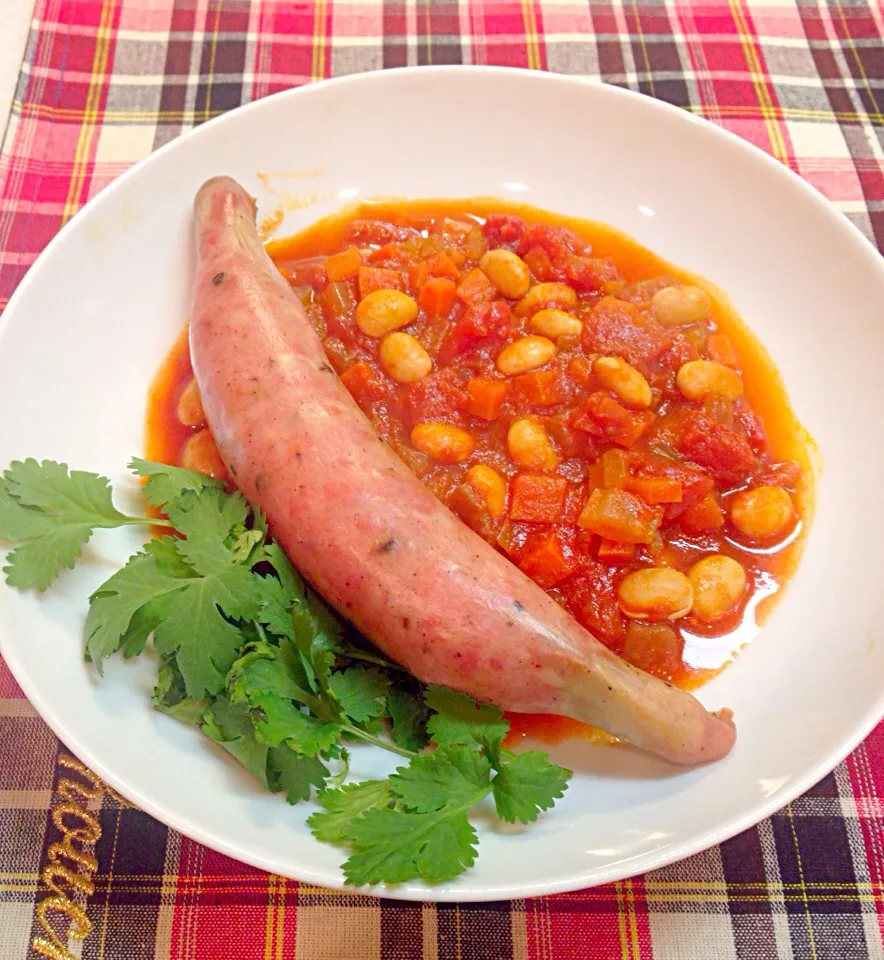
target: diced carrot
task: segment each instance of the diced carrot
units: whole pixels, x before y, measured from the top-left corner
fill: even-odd
[[[481,377],[472,379],[467,384],[468,401],[466,407],[468,413],[488,421],[493,421],[498,417],[502,403],[506,397],[509,387],[508,381]]]
[[[467,304],[476,304],[490,301],[494,298],[496,291],[494,286],[482,270],[474,267],[463,279],[457,289],[457,297]]]
[[[425,261],[421,261],[409,270],[409,289],[413,291],[419,291],[429,276],[429,267]]]
[[[371,366],[364,361],[358,361],[340,375],[341,381],[354,398],[360,405],[367,404],[384,396],[383,386],[377,378]]]
[[[431,316],[447,316],[455,302],[456,290],[454,282],[450,279],[443,277],[434,277],[426,280],[421,287],[418,299],[419,305],[424,312]]]
[[[347,279],[357,274],[362,264],[360,252],[356,247],[352,246],[327,258],[325,264],[327,274],[329,282],[335,282]]]
[[[438,252],[432,256],[427,260],[427,264],[430,275],[434,277],[443,277],[455,280],[459,279],[460,275],[460,271],[453,259],[449,250],[445,249]]]
[[[637,494],[649,505],[681,503],[683,498],[683,488],[681,482],[672,478],[656,477],[628,477],[625,482],[624,486],[626,490]]]
[[[530,404],[544,406],[554,405],[562,402],[566,398],[559,379],[559,371],[554,370],[540,370],[518,375],[512,378],[513,395],[521,400]]]
[[[633,445],[648,429],[656,416],[650,411],[632,412],[628,410],[603,391],[598,391],[590,395],[585,407],[585,416],[575,418],[573,424],[576,429],[583,430],[627,448]]]
[[[602,483],[605,488],[623,486],[629,475],[629,455],[619,449],[609,449],[601,456],[602,476]]]
[[[680,519],[681,526],[687,533],[696,534],[709,532],[720,529],[724,524],[724,515],[716,499],[712,494],[708,494],[705,498],[682,513]]]
[[[359,296],[361,300],[370,293],[382,289],[389,289],[402,290],[404,286],[402,274],[397,270],[387,268],[363,267],[358,269]]]
[[[516,475],[511,484],[510,518],[515,521],[535,523],[555,523],[562,514],[567,488],[567,482],[563,477],[524,473]]]
[[[738,357],[734,346],[730,338],[725,334],[713,334],[708,337],[706,346],[709,359],[730,367],[736,367],[738,364]]]
[[[397,242],[391,242],[385,244],[379,248],[370,252],[367,257],[369,263],[375,263],[384,262],[401,256],[405,251],[404,244]]]
[[[597,554],[599,561],[610,564],[625,563],[634,560],[635,548],[633,544],[621,543],[603,538],[600,542]]]
[[[660,518],[658,513],[650,508],[636,495],[618,488],[601,489],[596,488],[592,492],[577,521],[577,525],[599,535],[604,538],[622,543],[651,543],[659,525]]]
[[[522,571],[544,589],[553,587],[572,573],[576,565],[570,550],[566,551],[557,535],[551,532],[532,548],[521,558],[519,566]]]

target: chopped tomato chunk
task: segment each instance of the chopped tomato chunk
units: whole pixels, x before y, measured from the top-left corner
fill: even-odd
[[[568,259],[564,278],[580,291],[601,291],[606,294],[618,293],[625,285],[625,281],[620,274],[611,258],[596,258],[575,256]]]
[[[639,367],[656,359],[672,344],[672,338],[666,329],[649,319],[641,319],[634,305],[607,296],[599,300],[584,324],[583,335],[584,346],[587,351],[620,356],[633,366]]]
[[[511,492],[510,519],[517,521],[535,523],[555,523],[563,512],[568,481],[560,477],[538,474],[519,474],[512,481]]]
[[[627,622],[619,607],[614,584],[619,572],[615,566],[593,561],[584,564],[579,572],[573,575],[576,614],[581,623],[614,652],[619,652],[625,637]]]
[[[651,411],[631,412],[604,392],[598,391],[590,396],[587,402],[584,415],[575,419],[574,427],[618,444],[624,447],[631,447],[647,430],[655,418]]]
[[[526,228],[524,223],[519,217],[506,214],[492,213],[487,218],[483,228],[483,233],[491,248],[505,247],[511,250],[515,250],[521,247],[522,238]]]
[[[693,414],[686,418],[678,439],[678,448],[680,452],[706,470],[722,484],[732,485],[746,478],[752,471],[756,462],[753,450],[746,438],[731,427],[717,422],[702,414]]]
[[[479,341],[491,335],[500,335],[509,325],[511,314],[508,304],[504,301],[497,301],[493,303],[479,302],[468,306],[456,321],[440,347],[438,358],[440,363],[447,364],[470,349]]]
[[[801,479],[802,472],[799,464],[792,461],[770,464],[759,472],[755,478],[755,484],[759,486],[766,485],[781,486],[793,492],[797,489]]]
[[[414,427],[418,422],[437,420],[458,423],[466,405],[467,395],[460,375],[450,367],[432,373],[409,386],[407,392],[407,405],[409,426]]]
[[[529,249],[523,256],[523,260],[528,266],[535,280],[542,282],[553,282],[563,279],[563,271],[555,266],[544,248],[536,246]]]

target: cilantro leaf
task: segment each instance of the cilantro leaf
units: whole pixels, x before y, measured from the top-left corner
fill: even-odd
[[[248,513],[248,504],[240,494],[226,494],[222,491],[206,490],[199,494],[189,490],[167,506],[167,513],[176,530],[186,538],[176,543],[179,555],[201,575],[209,575],[226,569],[235,563],[232,552],[225,542],[235,527],[244,524]]]
[[[504,820],[511,823],[518,821],[526,824],[535,821],[541,812],[553,807],[556,800],[562,798],[573,772],[552,763],[546,755],[538,751],[528,751],[515,754],[504,750],[500,768],[493,782],[493,793],[498,815]]]
[[[152,701],[155,708],[193,726],[199,726],[209,702],[208,698],[197,701],[186,696],[183,680],[177,669],[170,663],[163,663],[160,669],[152,697]]]
[[[162,507],[176,500],[188,491],[199,493],[204,490],[211,489],[223,490],[223,482],[195,471],[134,457],[129,466],[130,470],[142,477],[148,478],[143,490],[146,499],[155,507]]]
[[[0,474],[0,538],[10,542],[28,540],[41,536],[56,528],[56,517],[37,508],[25,506],[10,493],[3,478]]]
[[[310,799],[312,788],[320,789],[324,787],[329,775],[328,770],[317,757],[307,757],[294,751],[286,744],[269,749],[267,772],[270,789],[275,792],[284,791],[288,802],[294,804],[300,801]]]
[[[171,578],[157,567],[154,557],[148,553],[136,553],[124,567],[105,581],[91,597],[85,627],[87,656],[101,672],[101,659],[109,656],[119,648],[125,637],[135,614],[150,601],[160,599],[183,589],[186,581]],[[142,622],[140,629],[146,628]]]
[[[167,538],[149,545],[143,553],[136,554],[123,569],[111,577],[93,594],[86,620],[86,655],[100,668],[100,660],[116,651],[126,640],[136,614],[144,609],[151,614],[135,621],[135,629],[140,636],[153,631],[155,648],[163,655],[175,654],[190,697],[196,700],[219,692],[242,644],[242,632],[226,618],[249,620],[259,608],[260,600],[257,578],[245,567],[231,563],[206,577],[193,576],[189,567],[181,561],[173,561],[172,554],[183,541]]]
[[[92,528],[84,525],[69,525],[51,530],[42,536],[18,546],[7,555],[8,565],[3,567],[7,583],[18,590],[33,587],[42,592],[58,577],[62,570],[73,568],[81,555],[83,547],[92,534]]]
[[[419,878],[431,883],[448,881],[473,865],[476,857],[477,834],[466,815],[465,805],[451,805],[430,813],[414,813],[391,809],[371,809],[351,823],[345,835],[355,850],[345,862],[343,868],[347,882],[354,885],[403,882]],[[476,793],[476,802],[484,795]]]
[[[257,693],[250,698],[257,733],[260,740],[270,746],[277,746],[286,741],[291,748],[306,756],[315,756],[330,750],[341,739],[342,727],[338,724],[321,720],[304,712],[293,702],[269,693]]]
[[[295,635],[292,617],[292,596],[278,579],[271,575],[261,577],[261,605],[256,617],[259,622],[278,637],[283,637],[293,640]]]
[[[428,686],[424,695],[428,707],[436,713],[428,720],[427,729],[433,741],[441,746],[464,745],[480,748],[493,748],[500,744],[509,729],[509,725],[498,708],[485,704],[479,704],[467,695],[439,686]]]
[[[177,662],[185,681],[188,695],[196,699],[219,692],[242,644],[242,632],[226,617],[250,619],[258,605],[253,575],[244,567],[232,566],[226,571],[210,576],[175,582],[184,586],[168,598],[163,611],[163,617],[154,627],[153,645],[161,655],[176,654]]]
[[[262,558],[263,550],[263,543],[266,535],[262,530],[241,526],[234,528],[230,550],[234,562],[253,566]]]
[[[491,766],[487,759],[476,751],[462,748],[437,749],[434,753],[414,757],[408,766],[399,768],[390,778],[393,791],[405,807],[416,813],[428,813],[452,804],[474,803],[477,790],[486,794],[489,790]]]
[[[252,698],[262,693],[313,705],[316,699],[307,690],[306,678],[300,661],[290,644],[278,647],[267,644],[256,644],[231,666],[226,682],[232,702],[250,702]]]
[[[282,589],[287,597],[291,599],[303,596],[304,590],[303,584],[287,556],[277,542],[271,541],[267,546],[265,552],[265,558],[274,569]]]
[[[294,641],[301,655],[311,688],[315,693],[328,694],[331,672],[340,635],[340,625],[329,612],[322,602],[311,591],[304,591],[300,597],[296,597],[291,608],[291,616]]]
[[[47,460],[39,462],[32,458],[24,461],[14,461],[4,473],[4,485],[9,495],[25,506],[37,508],[55,519],[58,524],[84,524],[94,527],[114,527],[131,520],[113,506],[109,480],[97,474],[74,470],[70,471],[66,464]]]
[[[291,804],[310,798],[315,788],[322,809],[307,820],[316,839],[348,844],[353,852],[343,867],[349,884],[396,883],[417,878],[433,883],[452,878],[475,862],[477,836],[467,817],[475,805],[492,794],[502,820],[530,823],[564,794],[570,773],[536,752],[514,754],[501,746],[509,726],[499,710],[442,687],[425,688],[352,633],[343,638],[341,620],[300,579],[281,547],[270,538],[265,517],[237,492],[227,494],[224,484],[196,472],[137,459],[129,466],[144,478],[147,500],[164,510],[180,535],[151,541],[92,595],[86,622],[86,654],[100,668],[102,659],[120,649],[127,658],[140,655],[151,637],[161,662],[153,695],[155,708],[201,729],[247,768],[267,790],[284,793]],[[64,568],[74,566],[94,529],[154,521],[127,516],[114,508],[108,480],[50,461],[13,463],[0,478],[0,536],[16,545],[7,558],[6,576],[12,586],[45,588]],[[349,773],[348,739],[361,739],[412,758],[387,779],[340,786]],[[392,722],[393,744],[384,739],[384,717]],[[432,754],[418,754],[430,737],[437,746]],[[324,760],[340,761],[333,776]]]
[[[356,666],[332,674],[329,681],[330,690],[337,700],[345,716],[358,724],[383,715],[385,708],[385,700],[390,688],[389,678],[377,669]]]
[[[338,789],[321,791],[317,796],[318,803],[324,808],[322,812],[313,813],[308,819],[307,823],[314,837],[325,842],[344,842],[352,822],[369,810],[386,807],[392,798],[392,786],[388,780],[368,780],[346,785]]]
[[[233,705],[225,696],[217,696],[206,710],[201,726],[202,731],[226,750],[254,775],[265,788],[270,788],[267,776],[268,747],[256,738],[253,725],[246,707],[242,705]]]
[[[392,687],[386,701],[388,713],[392,723],[392,737],[395,744],[404,749],[416,752],[424,748],[428,742],[426,727],[428,712],[426,706],[420,697],[399,687]]]
[[[3,569],[9,584],[18,589],[36,588],[42,592],[56,579],[62,570],[73,568],[95,528],[111,528],[139,521],[120,512],[113,506],[108,479],[92,473],[70,470],[63,462],[27,460],[13,462],[0,479],[0,538],[14,542],[29,541],[16,547],[7,557],[8,564]]]

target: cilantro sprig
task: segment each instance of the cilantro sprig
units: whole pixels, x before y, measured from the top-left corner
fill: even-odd
[[[503,747],[509,725],[499,710],[444,687],[424,686],[353,633],[302,581],[267,529],[265,518],[238,493],[197,472],[137,459],[129,467],[144,480],[144,495],[162,518],[131,516],[114,507],[109,480],[53,461],[15,461],[0,477],[0,540],[13,544],[3,571],[11,587],[43,591],[65,570],[74,567],[95,530],[142,524],[169,528],[169,533],[151,540],[91,595],[85,625],[85,656],[100,670],[104,659],[118,653],[134,658],[150,647],[160,663],[152,702],[157,709],[195,727],[244,766],[267,790],[284,793],[290,804],[314,798],[320,809],[306,821],[316,839],[346,847],[345,878],[352,885],[449,880],[475,864],[478,836],[468,817],[476,806],[492,804],[500,820],[529,824],[562,797],[571,774],[537,751],[513,753]],[[359,741],[390,751],[406,761],[388,779],[348,783],[350,752]]]

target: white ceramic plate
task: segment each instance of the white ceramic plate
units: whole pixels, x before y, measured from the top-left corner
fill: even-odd
[[[253,191],[265,213],[284,200],[313,203],[293,211],[284,225],[289,232],[353,199],[375,195],[455,196],[498,195],[614,224],[669,259],[720,283],[770,350],[783,374],[800,418],[817,440],[827,465],[818,489],[817,514],[799,574],[763,633],[733,666],[699,692],[704,704],[733,706],[739,727],[738,746],[723,763],[680,773],[635,753],[574,742],[555,752],[578,772],[564,800],[532,829],[514,833],[482,824],[479,864],[458,881],[431,889],[416,884],[377,892],[410,899],[475,900],[519,897],[578,888],[635,874],[699,851],[757,822],[820,779],[872,729],[882,712],[884,598],[876,550],[884,540],[880,487],[884,458],[881,440],[884,264],[872,248],[821,196],[761,152],[686,113],[618,89],[552,75],[477,68],[418,69],[357,76],[285,93],[232,112],[168,146],[111,185],[58,235],[22,283],[3,316],[0,343],[0,465],[24,456],[62,459],[77,467],[104,472],[137,498],[124,466],[140,450],[147,383],[187,317],[191,274],[190,203],[199,183],[213,174],[232,174]],[[153,665],[112,661],[102,682],[82,662],[81,633],[87,594],[134,550],[137,541],[115,532],[95,538],[84,566],[39,598],[0,587],[0,649],[27,695],[67,746],[122,794],[161,820],[198,841],[260,867],[316,884],[340,887],[340,851],[312,840],[303,824],[310,807],[293,808],[261,790],[201,734],[149,709]],[[371,748],[357,751],[357,776],[386,770],[386,758]]]

